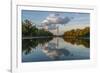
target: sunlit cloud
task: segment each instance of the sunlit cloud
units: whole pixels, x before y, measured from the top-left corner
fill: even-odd
[[[68,21],[69,23],[71,19],[69,17],[65,16],[66,17],[61,17],[60,14],[56,13],[52,14],[51,14],[44,19],[41,24],[45,26],[48,26],[49,29],[56,29],[57,27],[57,25],[64,25],[68,23]]]

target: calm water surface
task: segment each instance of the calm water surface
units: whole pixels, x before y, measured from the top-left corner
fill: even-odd
[[[23,39],[22,42],[22,62],[32,62],[47,61],[51,61],[66,60],[80,60],[89,59],[90,57],[90,50],[89,39],[76,39],[72,38],[74,39],[66,38],[57,37],[55,38],[44,38],[36,39],[38,38],[32,39]]]

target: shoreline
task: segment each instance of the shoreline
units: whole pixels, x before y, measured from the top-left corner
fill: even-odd
[[[38,37],[22,37],[22,39],[42,39],[47,38],[45,39],[50,38],[56,38],[57,37],[64,38],[68,39],[66,38],[73,39],[90,39],[90,37],[69,37],[57,36],[40,36]]]

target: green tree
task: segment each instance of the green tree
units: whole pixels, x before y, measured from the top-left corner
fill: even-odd
[[[52,36],[54,35],[50,32],[43,29],[39,29],[34,26],[33,26],[32,22],[26,19],[27,20],[22,21],[22,35],[23,37],[30,36],[28,37],[32,36],[30,37],[35,36],[33,37],[38,36]]]

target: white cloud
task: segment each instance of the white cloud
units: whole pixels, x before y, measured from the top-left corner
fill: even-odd
[[[46,17],[47,18],[42,21],[42,25],[45,25],[50,26],[52,23],[52,25],[57,24],[61,24],[59,25],[63,24],[67,24],[70,20],[70,18],[66,17],[62,17],[57,13],[53,13],[55,14],[50,14],[50,15]]]

